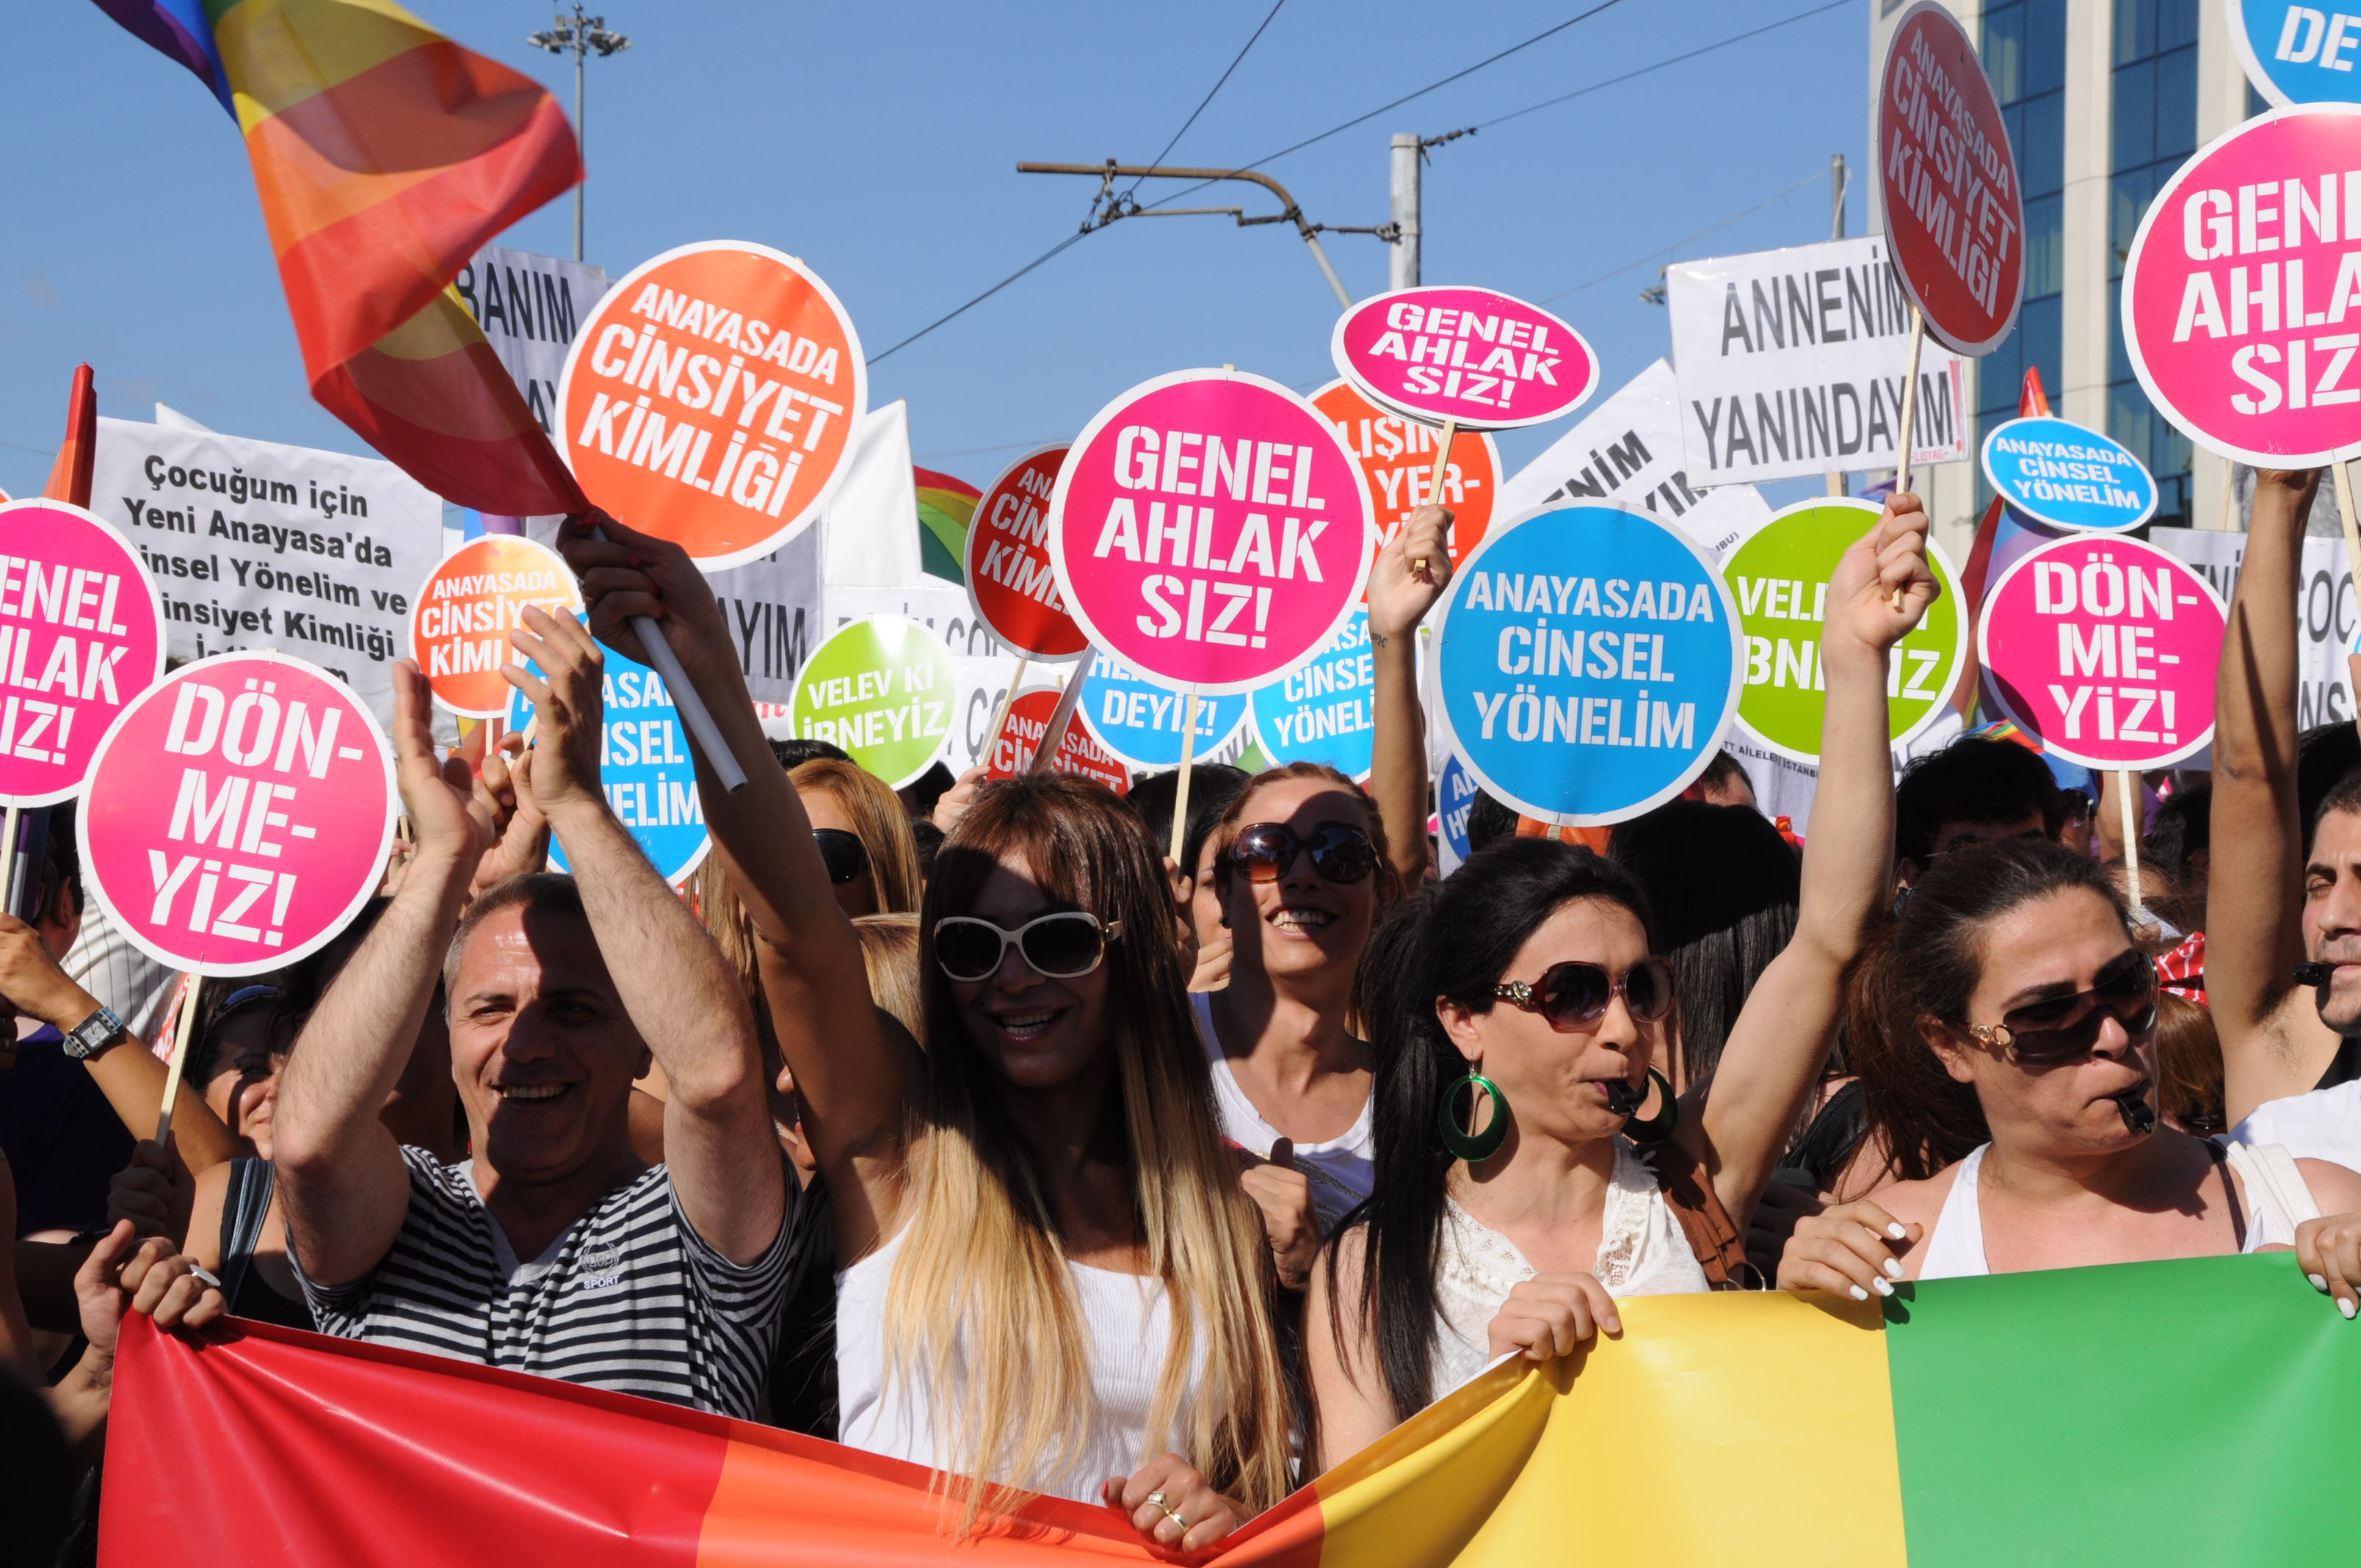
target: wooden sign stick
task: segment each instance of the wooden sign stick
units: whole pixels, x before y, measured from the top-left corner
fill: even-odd
[[[994,746],[1006,721],[1027,670],[1028,662],[1027,656],[1019,654],[1011,679],[991,726],[987,731],[987,748]]]
[[[2357,525],[2355,511],[2354,491],[2348,471],[2346,454],[2338,454],[2332,460],[2330,466],[2339,514],[2347,569],[2356,583],[2361,583],[2361,525]],[[2356,714],[2356,725],[2361,725],[2361,714]]]
[[[1184,733],[1173,810],[1169,854],[1176,866],[1180,863],[1186,836],[1188,806],[1193,768],[1195,732],[1201,698],[1192,685],[1187,693],[1184,714]],[[1194,875],[1193,868],[1182,867],[1183,874]]]
[[[1898,422],[1897,466],[1894,492],[1897,496],[1910,489],[1918,369],[1926,327],[1924,313],[1914,304],[1911,314],[1912,323]],[[1897,612],[1904,609],[1905,592],[1897,588],[1892,596],[1891,606]]]
[[[2143,926],[2148,923],[2144,905],[2139,857],[2139,824],[2143,814],[2138,801],[2144,786],[2140,773],[2131,770],[2121,770],[2117,775],[2129,901],[2135,924]]]
[[[169,1139],[177,1099],[182,1081],[190,1038],[192,1031],[203,977],[191,972],[183,977],[174,1026],[174,1041],[169,1062],[168,1078],[162,1093],[155,1140],[160,1146]]]
[[[1447,474],[1450,453],[1456,433],[1456,419],[1446,419],[1441,428],[1440,444],[1431,480],[1429,504],[1441,505],[1442,488]],[[1411,573],[1416,576],[1425,580],[1431,575],[1431,564],[1428,558],[1422,556],[1411,561]]]

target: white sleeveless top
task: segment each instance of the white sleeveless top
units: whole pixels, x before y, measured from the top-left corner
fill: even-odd
[[[1320,1143],[1297,1142],[1293,1148],[1293,1166],[1307,1174],[1314,1211],[1323,1234],[1333,1230],[1340,1217],[1368,1197],[1374,1181],[1374,1143],[1371,1105],[1373,1099],[1365,1102],[1356,1122],[1340,1136]],[[1225,1136],[1255,1155],[1267,1157],[1281,1134],[1266,1120],[1239,1084],[1222,1047],[1211,1014],[1211,993],[1198,992],[1190,994],[1201,1039],[1209,1056],[1216,1101]]]
[[[1455,1201],[1448,1200],[1437,1258],[1436,1288],[1439,1310],[1430,1382],[1430,1402],[1465,1383],[1489,1364],[1488,1327],[1513,1288],[1539,1273],[1511,1240],[1484,1225]],[[1594,1275],[1614,1298],[1706,1292],[1709,1288],[1703,1270],[1650,1170],[1625,1138],[1618,1137]]]
[[[2321,1212],[2284,1148],[2275,1145],[2252,1147],[2234,1144],[2228,1147],[2226,1163],[2235,1168],[2245,1185],[2245,1239],[2240,1252],[2250,1254],[2268,1245],[2293,1245],[2296,1226]],[[1977,1146],[1961,1163],[1931,1234],[1916,1277],[1926,1279],[1983,1276],[1991,1273],[1984,1252],[1978,1177],[1988,1144]]]
[[[1069,1263],[1076,1306],[1086,1338],[1093,1397],[1085,1430],[1073,1434],[1066,1464],[1046,1475],[991,1477],[1028,1490],[1096,1505],[1104,1480],[1130,1476],[1146,1457],[1148,1419],[1170,1337],[1170,1304],[1161,1280]],[[944,1470],[958,1468],[957,1458],[938,1449],[951,1434],[936,1432],[931,1404],[917,1373],[902,1376],[886,1390],[885,1308],[892,1269],[908,1229],[838,1275],[836,1356],[840,1442],[857,1448]],[[1170,1434],[1159,1434],[1159,1444],[1174,1442],[1185,1428],[1202,1369],[1202,1344]]]

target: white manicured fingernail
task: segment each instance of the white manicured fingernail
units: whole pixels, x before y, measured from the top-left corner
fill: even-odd
[[[1890,1223],[1887,1228],[1888,1234],[1894,1240],[1908,1240],[1908,1234],[1906,1228],[1899,1223]]]
[[[1904,1268],[1898,1260],[1890,1257],[1883,1261],[1882,1268],[1888,1277],[1898,1280],[1904,1277]]]
[[[1858,1285],[1849,1287],[1850,1296],[1858,1301],[1866,1301],[1869,1298],[1869,1292]]]
[[[2356,1314],[2356,1309],[2353,1299],[2346,1298],[2337,1298],[2337,1306],[2343,1316],[2349,1321],[2354,1320]]]
[[[1883,1278],[1878,1278],[1872,1281],[1873,1288],[1883,1297],[1890,1297],[1893,1293],[1893,1287],[1888,1281]]]
[[[2327,1290],[2327,1282],[2322,1275],[2316,1273],[2307,1274],[2307,1277],[2315,1289],[2324,1292]]]

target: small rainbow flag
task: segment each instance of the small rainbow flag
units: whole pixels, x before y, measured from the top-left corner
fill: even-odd
[[[557,102],[533,80],[456,45],[390,0],[95,0],[123,27],[195,73],[238,123],[314,397],[381,453],[446,499],[484,511],[522,516],[584,510],[580,491],[449,284],[477,249],[582,177],[577,145]]]
[[[914,466],[922,554],[922,568],[927,574],[965,585],[964,564],[967,532],[982,492],[952,476]]]
[[[2346,1561],[2361,1529],[2354,1402],[2361,1391],[2361,1337],[2281,1253],[1905,1284],[1883,1308],[1763,1293],[1641,1298],[1620,1303],[1625,1332],[1549,1365],[1499,1365],[1293,1495],[1224,1542],[1210,1568],[1526,1568],[1535,1563],[1929,1568],[2038,1564],[2111,1568],[2201,1563],[2218,1568]],[[145,1568],[159,1561],[332,1563],[349,1568],[557,1563],[578,1568],[832,1568],[851,1563],[1081,1568],[1165,1563],[1106,1509],[1043,1499],[962,1546],[948,1538],[942,1497],[918,1467],[818,1441],[636,1398],[427,1356],[258,1325],[193,1345],[131,1317],[123,1327],[99,1535],[101,1568]]]

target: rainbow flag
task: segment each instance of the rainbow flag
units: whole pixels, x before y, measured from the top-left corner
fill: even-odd
[[[446,499],[484,511],[522,516],[584,510],[579,489],[449,284],[477,249],[582,177],[577,145],[557,102],[533,80],[457,46],[390,0],[95,0],[122,27],[195,73],[236,121],[245,141],[313,396],[378,450]]]
[[[2361,1533],[2360,1336],[2281,1253],[1905,1285],[1881,1310],[1767,1293],[1628,1299],[1623,1336],[1548,1366],[1499,1365],[1250,1523],[1211,1561],[1224,1568],[1532,1568],[1535,1563],[1930,1568],[2206,1564],[2211,1568],[2344,1561]],[[147,1568],[157,1561],[330,1563],[355,1568],[562,1562],[569,1568],[838,1568],[849,1563],[1025,1564],[1056,1568],[1159,1562],[1107,1510],[1048,1499],[958,1547],[923,1470],[825,1442],[601,1391],[263,1326],[195,1345],[126,1322],[111,1420],[100,1541],[101,1568]]]
[[[925,573],[964,585],[964,559],[967,532],[982,492],[952,476],[914,466],[923,566]]]

